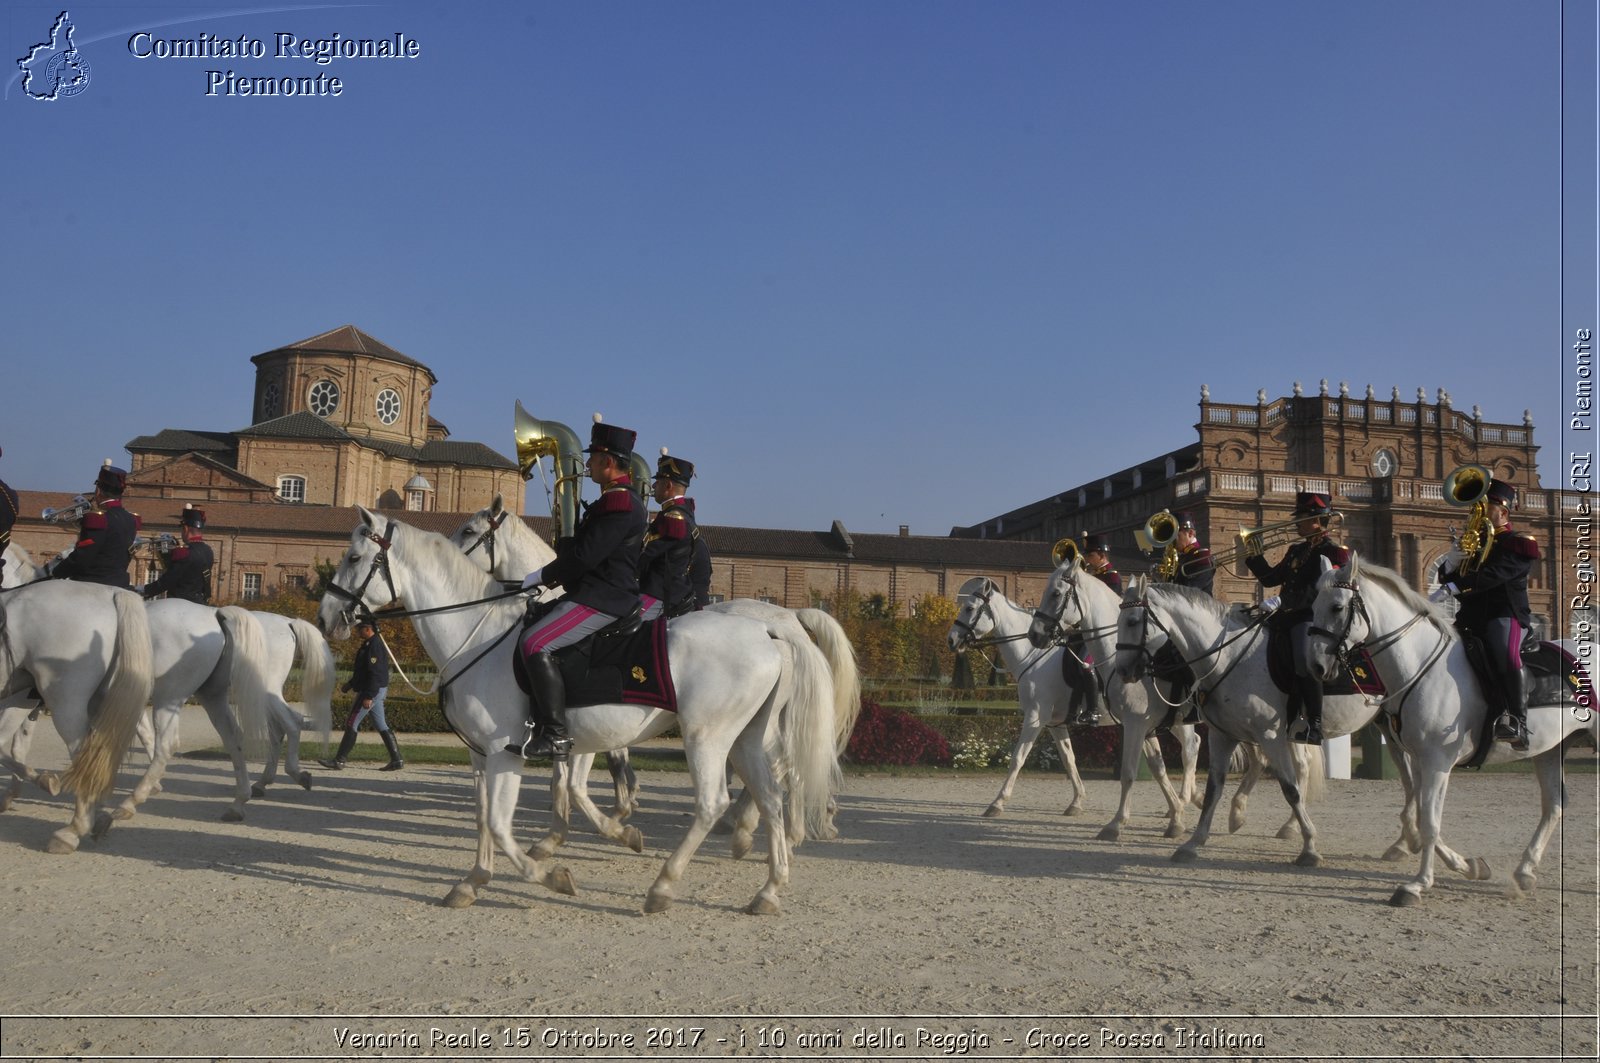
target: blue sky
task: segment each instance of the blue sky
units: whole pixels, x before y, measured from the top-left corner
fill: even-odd
[[[93,4],[69,7],[92,80],[80,95],[45,103],[25,98],[14,61],[47,35],[61,5],[7,3],[3,190],[6,396],[0,476],[23,489],[77,489],[131,437],[169,427],[232,431],[249,423],[253,355],[350,322],[430,366],[439,377],[431,410],[454,434],[511,453],[512,401],[583,432],[594,410],[697,463],[699,512],[706,523],[942,534],[1193,441],[1200,385],[1222,402],[1347,381],[1355,394],[1446,390],[1493,422],[1534,418],[1545,486],[1562,486],[1567,452],[1593,446],[1563,433],[1572,395],[1571,329],[1594,323],[1594,5],[1553,0],[1347,3],[873,0],[633,3]],[[272,57],[275,35],[415,38],[418,59],[314,62]],[[206,96],[209,69],[256,76],[339,76],[343,95],[294,99]],[[265,59],[136,59],[127,38],[143,29],[158,37],[260,38]]]

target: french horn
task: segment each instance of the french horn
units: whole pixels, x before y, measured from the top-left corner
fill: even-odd
[[[1456,546],[1464,556],[1460,566],[1462,571],[1471,571],[1485,562],[1493,546],[1494,530],[1487,513],[1487,494],[1492,478],[1490,470],[1480,465],[1471,464],[1461,466],[1451,472],[1442,483],[1443,495],[1447,503],[1460,507],[1471,507],[1466,526]]]

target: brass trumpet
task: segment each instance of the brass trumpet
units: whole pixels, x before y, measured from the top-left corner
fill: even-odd
[[[80,521],[93,507],[92,499],[80,494],[74,498],[72,505],[60,508],[44,508],[41,513],[41,519],[47,522],[56,523],[66,523]]]
[[[1464,572],[1471,571],[1486,561],[1494,543],[1494,530],[1487,514],[1487,494],[1492,478],[1491,471],[1480,465],[1469,464],[1459,467],[1450,473],[1443,482],[1443,496],[1450,505],[1470,508],[1466,526],[1457,544],[1458,548],[1464,556],[1459,568]]]
[[[1267,525],[1252,528],[1241,528],[1235,537],[1235,546],[1231,549],[1214,553],[1212,557],[1213,565],[1218,568],[1232,563],[1235,575],[1244,578],[1254,578],[1247,565],[1248,558],[1263,556],[1268,549],[1289,543],[1300,537],[1296,527],[1305,517],[1293,517],[1286,520]],[[1328,525],[1343,521],[1345,515],[1340,511],[1332,511],[1326,519]]]

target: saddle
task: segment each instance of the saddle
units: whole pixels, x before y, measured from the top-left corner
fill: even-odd
[[[1557,642],[1539,641],[1531,645],[1524,645],[1522,652],[1523,665],[1528,674],[1528,705],[1571,704],[1576,709],[1594,711],[1597,707],[1593,684],[1579,659]]]
[[[1279,691],[1290,696],[1289,719],[1293,719],[1298,709],[1298,700],[1291,634],[1294,625],[1305,620],[1305,615],[1284,617],[1276,614],[1267,621],[1268,635],[1267,657],[1270,677]],[[1323,681],[1324,697],[1360,694],[1381,698],[1387,691],[1365,648],[1361,646],[1351,657],[1348,667],[1340,671],[1335,679]]]
[[[604,704],[636,704],[677,712],[676,694],[669,668],[666,643],[667,625],[665,617],[643,624],[637,610],[586,639],[554,652],[564,680],[568,709]],[[531,691],[519,642],[513,650],[515,681],[526,695]],[[552,606],[547,604],[543,610],[531,607],[524,621],[524,630]]]

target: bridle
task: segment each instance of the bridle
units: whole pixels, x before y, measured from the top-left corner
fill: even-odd
[[[1010,636],[979,636],[976,632],[977,621],[987,614],[991,624],[991,630],[999,624],[993,608],[993,597],[998,591],[998,586],[991,580],[985,577],[980,591],[971,594],[980,604],[972,613],[972,621],[966,621],[959,615],[952,623],[952,628],[963,633],[954,648],[957,653],[970,649],[978,650],[995,670],[1005,670],[984,651],[990,648],[1029,638],[1026,631]],[[1015,679],[1020,680],[1033,665],[1039,662],[1035,659],[1020,669]]]
[[[505,520],[510,511],[502,510],[499,515],[488,519],[486,529],[468,546],[463,551],[468,557],[480,546],[486,546],[489,562],[489,571],[493,575],[496,565],[496,533]]]
[[[353,592],[342,587],[330,580],[326,591],[340,599],[351,603],[340,612],[341,620],[347,624],[354,623],[365,608],[364,596],[374,577],[381,572],[393,602],[398,596],[391,574],[388,554],[395,528],[395,522],[390,520],[381,538],[369,528],[360,533],[378,546],[378,551],[373,557],[366,574],[359,587]],[[364,614],[370,616],[370,610]]]
[[[1318,626],[1308,628],[1309,637],[1329,640],[1331,653],[1347,671],[1353,670],[1350,657],[1363,649],[1376,666],[1376,656],[1395,646],[1410,629],[1425,618],[1425,613],[1416,613],[1396,630],[1374,638],[1371,634],[1373,623],[1358,583],[1352,578],[1338,580],[1331,584],[1331,588],[1350,591],[1351,599],[1344,630],[1337,633]],[[1446,652],[1451,640],[1442,630],[1433,652],[1414,675],[1397,689],[1379,699],[1382,704],[1407,694]],[[1353,644],[1349,640],[1358,616],[1365,624],[1369,637]]]
[[[1153,620],[1146,590],[1138,598],[1126,600],[1120,606],[1121,611],[1136,608],[1141,609],[1139,639],[1137,643],[1118,641],[1115,649],[1120,653],[1126,651],[1137,652],[1143,674],[1154,676],[1156,672],[1155,654],[1148,649],[1148,633]],[[1177,654],[1183,665],[1194,671],[1196,665],[1219,656],[1221,652],[1234,642],[1248,635],[1259,636],[1263,621],[1257,620],[1246,625],[1233,635],[1219,637],[1216,644],[1192,660]],[[1203,676],[1196,672],[1194,691],[1199,703],[1203,703],[1242,662],[1246,655],[1242,653],[1207,687],[1202,681],[1211,679],[1216,671],[1216,664]],[[1167,638],[1169,646],[1177,653],[1177,643],[1170,628],[1156,615],[1152,623]],[[1165,697],[1158,685],[1154,688],[1165,703]]]
[[[1041,605],[1033,614],[1035,620],[1043,623],[1052,630],[1055,643],[1059,644],[1064,641],[1069,631],[1077,633],[1084,641],[1116,630],[1116,625],[1083,627],[1081,622],[1073,625],[1064,625],[1062,618],[1069,603],[1076,606],[1080,618],[1087,617],[1087,612],[1081,600],[1079,586],[1076,576],[1069,579],[1063,575],[1062,579],[1070,585],[1070,592],[1062,597],[1062,608],[1052,614]]]

